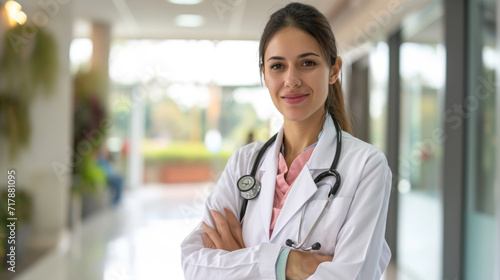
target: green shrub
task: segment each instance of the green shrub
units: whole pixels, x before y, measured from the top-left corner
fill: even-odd
[[[159,149],[146,146],[143,149],[143,154],[146,162],[177,163],[209,163],[214,160],[223,160],[225,163],[231,155],[232,151],[223,150],[217,154],[213,154],[209,151],[208,151],[203,143],[194,142],[177,142],[171,144],[167,147]]]

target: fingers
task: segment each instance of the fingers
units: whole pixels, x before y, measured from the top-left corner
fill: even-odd
[[[241,225],[235,215],[228,209],[224,208],[224,210],[226,214],[227,220],[229,227],[231,233],[233,237],[238,243],[242,248],[246,248],[243,241]]]
[[[240,249],[245,248],[243,240],[242,235],[241,227],[236,217],[228,209],[223,210],[226,212],[227,218],[220,213],[214,210],[210,211],[212,216],[215,223],[214,229],[203,222],[202,226],[208,237],[213,243],[216,249],[220,249],[233,252],[232,251]],[[207,239],[203,245],[209,245],[209,241]]]
[[[205,248],[216,249],[217,249],[215,245],[208,235],[207,233],[203,233],[202,236],[203,244]]]
[[[211,240],[213,244],[214,244],[217,249],[222,248],[222,240],[218,232],[214,229],[209,226],[204,222],[202,222],[202,228],[203,228],[205,232]],[[202,237],[203,239],[203,234]]]
[[[227,239],[231,234],[229,227],[228,222],[224,216],[218,212],[214,210],[211,210],[212,217],[213,217],[215,222],[217,231],[222,239]]]

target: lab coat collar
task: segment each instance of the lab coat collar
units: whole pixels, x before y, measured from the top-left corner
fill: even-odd
[[[319,140],[317,145],[315,148],[307,165],[311,170],[325,169],[324,171],[330,168],[333,161],[334,155],[336,150],[337,134],[331,115],[327,114],[323,128],[323,133]]]
[[[331,116],[328,112],[324,123],[322,133],[307,165],[311,169],[329,169],[332,163],[336,147],[336,141],[337,133]],[[266,153],[263,163],[260,167],[260,171],[270,171],[274,167],[275,171],[277,171],[277,159],[282,143],[284,131],[284,126],[282,126],[278,133],[276,140]],[[325,151],[330,151],[331,148],[334,153],[327,152]]]
[[[309,161],[305,166],[295,181],[291,189],[276,223],[273,233],[271,237],[271,241],[289,221],[295,214],[309,199],[317,191],[317,187],[312,176],[316,169],[328,170],[331,165],[335,151],[336,145],[336,131],[330,114],[327,115],[323,129],[323,133],[319,140],[317,145],[314,150]],[[264,229],[268,231],[270,226],[276,181],[278,156],[283,138],[284,128],[282,126],[277,136],[276,140],[266,153],[264,160],[259,170],[263,172],[261,180],[261,193],[258,202]]]

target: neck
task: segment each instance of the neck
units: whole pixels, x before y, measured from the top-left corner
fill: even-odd
[[[303,150],[314,143],[318,141],[318,136],[322,129],[325,118],[325,110],[319,110],[316,112],[307,119],[299,122],[284,120],[284,132],[285,158],[289,168],[295,158],[302,153]]]

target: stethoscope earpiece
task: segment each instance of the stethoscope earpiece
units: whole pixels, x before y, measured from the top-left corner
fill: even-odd
[[[321,248],[321,244],[318,242],[314,243],[311,247],[307,248],[303,248],[305,247],[299,245],[295,245],[295,244],[291,239],[287,239],[285,243],[288,247],[291,247],[298,250],[300,249],[301,250],[307,251],[314,250],[318,250]]]
[[[311,248],[313,249],[311,250],[319,250],[321,248],[321,244],[318,242],[317,242],[313,244]]]

